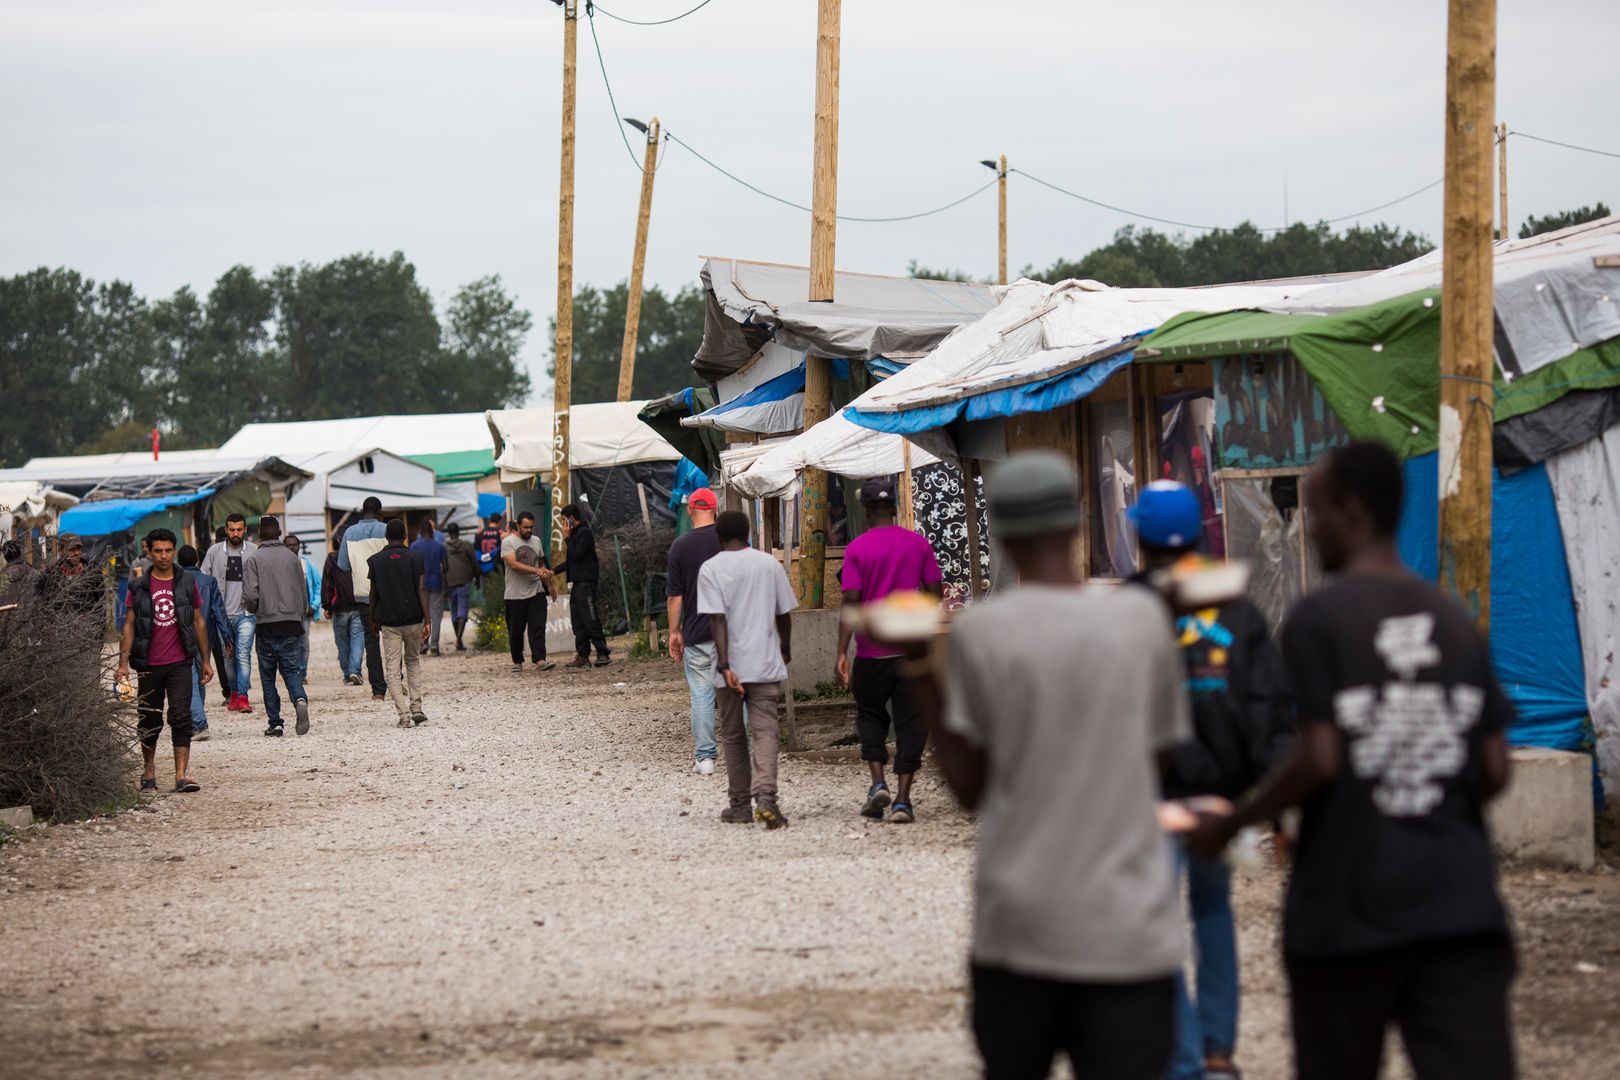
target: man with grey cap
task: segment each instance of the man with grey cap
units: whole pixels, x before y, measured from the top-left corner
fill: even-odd
[[[939,768],[963,805],[979,812],[971,973],[973,1027],[988,1077],[1045,1077],[1057,1052],[1067,1054],[1077,1074],[1160,1080],[1170,1059],[1174,1021],[1174,975],[1183,961],[1183,930],[1168,842],[1157,826],[1158,755],[1189,737],[1189,712],[1167,607],[1147,590],[1080,584],[1073,549],[1082,520],[1073,469],[1059,455],[1038,450],[1012,457],[985,479],[995,536],[1018,571],[1019,584],[964,611],[943,643],[909,643],[905,669],[920,710],[929,720]]]

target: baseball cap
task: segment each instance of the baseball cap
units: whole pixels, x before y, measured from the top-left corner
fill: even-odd
[[[692,492],[687,500],[690,509],[713,510],[717,508],[717,499],[714,492],[709,487],[702,487]]]
[[[83,547],[82,540],[78,534],[70,532],[65,532],[58,535],[58,546],[59,550],[66,550],[75,547]]]
[[[986,477],[992,534],[1000,538],[1018,538],[1075,530],[1082,524],[1075,470],[1066,459],[1052,451],[1030,451],[1013,456],[990,471]]]
[[[892,504],[897,502],[896,487],[891,477],[878,477],[867,480],[861,487],[859,493],[859,501],[864,505],[873,505]]]
[[[1155,547],[1174,549],[1195,546],[1201,535],[1202,509],[1199,498],[1188,486],[1172,480],[1159,480],[1151,483],[1141,492],[1135,505],[1127,511],[1127,516],[1134,526],[1141,541]]]

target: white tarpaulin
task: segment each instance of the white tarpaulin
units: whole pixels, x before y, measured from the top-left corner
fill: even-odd
[[[570,408],[570,468],[589,469],[644,462],[677,461],[682,455],[637,415],[647,401],[576,404]],[[549,475],[553,464],[553,413],[550,408],[491,410],[486,413],[486,442],[492,438],[502,483],[517,483],[537,475]]]
[[[1548,459],[1546,465],[1562,532],[1583,657],[1586,693],[1597,738],[1596,751],[1601,774],[1609,791],[1620,790],[1620,664],[1615,657],[1620,650],[1620,568],[1614,557],[1614,538],[1620,534],[1620,427],[1610,427],[1603,435]]]
[[[220,458],[260,458],[273,455],[283,457],[330,451],[382,449],[401,456],[411,456],[487,449],[490,435],[482,412],[360,417],[329,420],[247,424],[236,432],[217,452]]]
[[[862,428],[835,414],[809,430],[778,445],[756,459],[746,471],[727,481],[736,489],[753,498],[789,497],[797,493],[800,472],[810,465],[841,476],[859,479],[900,474],[905,466],[905,437],[875,432]],[[938,462],[938,458],[914,445],[910,449],[910,464],[914,470]]]
[[[44,484],[30,481],[0,482],[0,539],[10,539],[14,531],[34,527],[37,522],[55,520],[62,511],[78,504],[80,500],[75,496],[55,490]]]

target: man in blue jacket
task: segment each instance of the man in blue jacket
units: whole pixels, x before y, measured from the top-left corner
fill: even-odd
[[[181,568],[187,572],[195,583],[202,601],[201,610],[204,615],[207,633],[207,644],[203,651],[215,651],[228,659],[234,655],[234,642],[230,633],[223,600],[217,581],[210,575],[203,573],[198,568],[201,557],[192,545],[184,545],[179,550],[177,560]],[[211,737],[206,716],[202,677],[202,660],[200,655],[194,664],[192,700],[193,741],[206,741]]]

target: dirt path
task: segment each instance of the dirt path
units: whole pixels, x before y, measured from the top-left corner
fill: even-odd
[[[194,772],[206,791],[98,822],[57,828],[0,852],[0,1075],[438,1076],[757,1076],[975,1075],[962,991],[972,826],[931,779],[919,786],[917,827],[871,825],[852,813],[864,782],[855,764],[784,763],[782,800],[794,826],[778,834],[719,824],[724,780],[691,776],[684,686],[669,663],[628,664],[586,673],[510,674],[502,657],[453,655],[427,662],[429,726],[400,732],[389,707],[337,682],[330,638],[320,634],[312,664],[315,729],[308,738],[263,739],[263,717],[212,716],[218,736],[197,748]],[[1612,1005],[1620,991],[1620,892],[1615,874],[1565,875],[1510,873],[1525,951],[1520,1010],[1525,1075],[1620,1076],[1620,1041]],[[1242,1058],[1255,1080],[1287,1075],[1285,1007],[1273,954],[1277,876],[1246,877],[1239,891],[1246,984]]]

